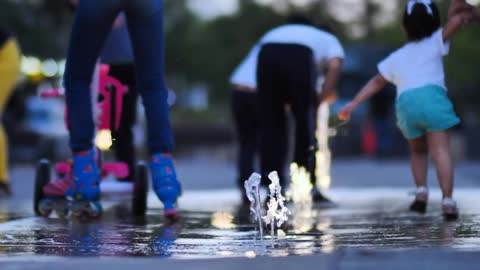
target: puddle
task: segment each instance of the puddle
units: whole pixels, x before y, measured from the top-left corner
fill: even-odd
[[[255,237],[257,233],[248,216],[248,207],[238,207],[234,210],[210,211],[183,211],[181,221],[175,224],[166,224],[161,215],[161,209],[151,208],[145,218],[135,219],[128,215],[128,209],[120,205],[110,208],[99,221],[86,224],[57,219],[27,218],[1,213],[0,218],[13,221],[0,223],[0,256],[67,256],[160,257],[181,259],[194,258],[229,257],[282,256],[328,253],[345,248],[380,249],[422,249],[446,247],[459,250],[480,251],[480,212],[474,209],[465,209],[459,222],[444,222],[440,214],[440,209],[432,206],[427,215],[421,216],[409,212],[395,199],[390,200],[348,201],[336,208],[326,209],[317,209],[308,214],[308,218],[299,218],[294,215],[283,229],[286,233],[284,237],[273,242],[267,237],[263,248]]]

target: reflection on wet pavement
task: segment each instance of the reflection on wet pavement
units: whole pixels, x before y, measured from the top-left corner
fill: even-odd
[[[405,210],[410,199],[397,193],[373,192],[358,192],[337,192],[339,207],[327,209],[314,209],[305,213],[294,213],[287,226],[283,228],[287,235],[272,242],[267,236],[263,247],[256,237],[256,232],[248,217],[248,207],[236,206],[228,201],[223,203],[232,205],[216,212],[210,207],[203,211],[195,210],[184,211],[180,222],[173,224],[165,224],[159,208],[151,208],[145,218],[137,219],[130,217],[126,208],[121,205],[115,205],[109,208],[101,220],[89,223],[81,223],[59,219],[27,218],[14,217],[13,221],[1,223],[3,219],[13,219],[4,213],[0,213],[0,254],[12,256],[46,255],[63,256],[139,256],[185,258],[224,257],[253,257],[257,255],[280,256],[328,253],[344,248],[385,249],[405,249],[443,247],[466,250],[480,250],[480,209],[464,207],[461,219],[457,222],[444,222],[440,214],[440,209],[436,201],[432,202],[428,214],[423,216],[411,213]],[[465,206],[473,205],[477,192],[464,192],[460,204]]]

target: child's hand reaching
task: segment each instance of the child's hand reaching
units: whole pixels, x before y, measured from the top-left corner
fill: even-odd
[[[348,104],[341,108],[341,109],[338,114],[339,119],[343,121],[350,119],[352,113],[357,107],[356,103],[350,102]]]
[[[448,18],[449,20],[456,15],[460,13],[462,13],[471,10],[471,5],[469,4],[464,0],[452,0],[448,11]]]
[[[387,84],[386,79],[380,74],[378,74],[370,80],[360,91],[355,97],[353,101],[350,102],[342,108],[338,114],[339,119],[344,121],[349,119],[351,114],[358,106],[364,102],[369,98],[381,90],[384,89]]]
[[[443,36],[445,40],[449,40],[454,34],[458,32],[464,27],[468,25],[473,22],[480,23],[480,11],[476,7],[471,5],[464,0],[452,0],[451,3],[448,14],[448,20],[444,28]]]
[[[465,17],[467,17],[468,23],[466,24],[475,23],[480,23],[480,9],[474,6],[467,3],[465,5],[464,13],[466,13]]]

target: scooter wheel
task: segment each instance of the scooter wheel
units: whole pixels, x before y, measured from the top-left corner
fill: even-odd
[[[42,199],[39,203],[37,208],[38,210],[38,215],[45,217],[49,217],[53,210],[54,204],[54,202],[49,199]]]
[[[148,185],[148,168],[144,162],[139,162],[136,167],[135,179],[132,200],[132,211],[134,216],[145,216],[147,208]]]
[[[36,170],[35,182],[34,195],[34,211],[37,216],[45,216],[45,211],[43,214],[40,210],[40,202],[45,198],[43,190],[44,186],[48,184],[50,182],[51,174],[50,162],[45,159],[41,159],[38,163]]]

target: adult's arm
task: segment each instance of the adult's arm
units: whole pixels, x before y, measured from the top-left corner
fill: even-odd
[[[319,98],[320,98],[319,102],[323,102],[324,99],[330,96],[335,93],[336,86],[340,76],[343,63],[343,58],[337,57],[333,57],[335,58],[332,58],[328,61],[327,70],[325,77],[325,80],[322,88],[322,92]]]

